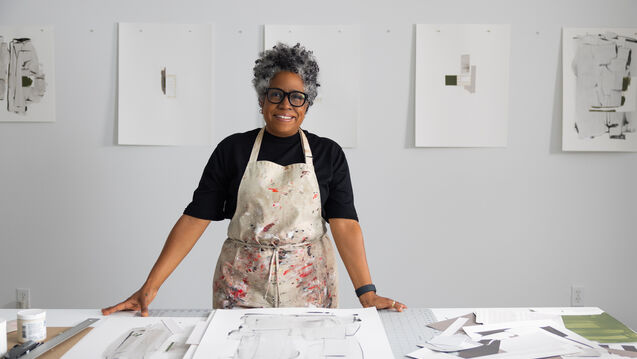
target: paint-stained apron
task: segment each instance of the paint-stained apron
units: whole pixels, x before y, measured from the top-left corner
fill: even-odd
[[[267,161],[257,161],[265,127],[258,134],[238,190],[236,211],[228,227],[228,237],[222,247],[213,279],[213,308],[252,307],[336,307],[338,303],[337,296],[337,268],[335,264],[334,250],[326,231],[326,226],[321,214],[321,202],[318,181],[314,170],[311,151],[305,134],[299,130],[305,162],[283,166]]]

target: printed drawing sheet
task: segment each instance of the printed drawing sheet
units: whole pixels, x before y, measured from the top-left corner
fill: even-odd
[[[129,145],[210,145],[212,140],[212,104],[213,34],[212,25],[208,24],[184,25],[180,24],[143,24],[119,23],[118,75],[118,143]]]
[[[417,25],[416,46],[415,129],[415,146],[420,147],[505,147],[507,143],[508,101],[509,91],[510,25]]]
[[[55,122],[55,93],[54,32],[52,27],[0,26],[0,122]]]
[[[334,357],[354,359],[394,358],[380,318],[375,308],[353,309],[291,308],[262,308],[245,310],[217,310],[194,355],[194,359],[290,358],[306,359],[313,358],[320,359]]]
[[[123,358],[140,358],[147,357],[167,359],[183,358],[189,347],[185,342],[197,323],[203,323],[206,318],[192,317],[187,318],[149,317],[120,317],[115,315],[100,320],[93,329],[64,355],[62,359],[104,358],[108,359]]]
[[[566,151],[637,151],[637,64],[637,28],[612,29],[608,28],[563,28],[563,137],[562,148]]]
[[[359,102],[360,33],[358,26],[305,26],[283,25],[265,25],[264,49],[271,49],[276,43],[281,42],[291,46],[299,43],[307,49],[312,51],[317,60],[320,69],[318,79],[320,86],[318,90],[318,95],[306,116],[302,128],[321,136],[330,138],[343,147],[352,148],[356,146],[356,126],[359,116]]]

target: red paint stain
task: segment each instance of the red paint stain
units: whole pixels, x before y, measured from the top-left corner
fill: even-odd
[[[318,195],[316,192],[313,197],[313,199],[315,199],[319,196]]]
[[[268,188],[268,190],[271,190],[273,192],[279,192],[277,188]]]
[[[307,288],[307,290],[311,290],[317,288],[318,286],[319,285],[314,285],[314,286]]]
[[[263,228],[263,232],[267,232],[274,224],[275,223],[270,223]]]
[[[299,277],[304,278],[308,276],[314,272],[314,271],[311,270],[300,274],[299,273]]]
[[[313,265],[313,263],[311,263],[301,268],[300,269],[301,271]]]

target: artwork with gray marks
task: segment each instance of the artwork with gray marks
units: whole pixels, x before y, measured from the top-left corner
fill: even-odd
[[[28,107],[32,104],[40,102],[44,96],[46,91],[46,86],[45,75],[38,60],[37,52],[30,38],[15,38],[8,42],[0,35],[0,101],[6,101],[6,109],[10,112],[24,115],[28,111]]]
[[[627,136],[634,136],[637,114],[636,110],[637,94],[636,85],[637,68],[632,58],[636,54],[637,46],[637,38],[612,32],[606,32],[599,34],[588,34],[576,36],[576,53],[571,65],[576,77],[576,115],[574,128],[580,139],[593,138],[603,136],[615,140],[625,140]]]
[[[462,86],[466,90],[471,93],[475,93],[476,89],[476,74],[477,70],[476,65],[471,65],[470,56],[471,55],[465,54],[461,55],[460,68],[460,74],[454,75],[445,75],[445,86]]]
[[[354,359],[364,359],[362,347],[354,336],[361,326],[361,320],[356,314],[350,315],[337,315],[329,313],[318,312],[299,315],[281,314],[263,314],[249,313],[241,317],[241,323],[239,327],[228,334],[228,339],[238,342],[237,348],[233,356],[226,359],[320,359],[336,357]]]

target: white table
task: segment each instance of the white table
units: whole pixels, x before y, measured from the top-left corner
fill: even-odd
[[[46,309],[47,314],[47,326],[54,327],[71,327],[83,321],[88,318],[104,318],[99,309]],[[474,311],[474,308],[435,308],[431,310],[435,316],[435,320],[439,321],[463,315]],[[16,319],[17,313],[20,309],[0,309],[0,316],[8,321]],[[394,327],[395,324],[390,321],[383,321],[387,334],[403,329]],[[111,315],[117,317],[132,317],[139,316],[139,312],[119,312]],[[416,320],[413,314],[415,310],[409,309],[402,313],[396,313],[404,316],[405,320]],[[595,310],[599,308],[575,308],[583,311]],[[417,349],[416,342],[408,344],[415,350]],[[402,353],[395,353],[397,358],[403,358]],[[564,309],[573,310],[574,308],[562,308]],[[554,308],[558,310],[561,308]]]

